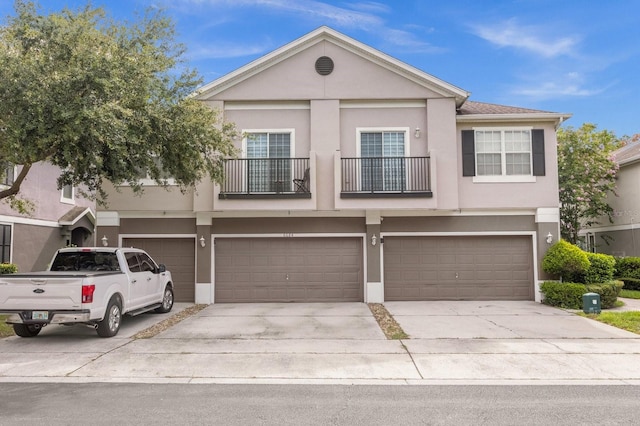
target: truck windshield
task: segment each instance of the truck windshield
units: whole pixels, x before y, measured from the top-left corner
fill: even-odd
[[[115,253],[93,252],[62,252],[58,253],[51,267],[51,271],[120,271],[119,264]]]

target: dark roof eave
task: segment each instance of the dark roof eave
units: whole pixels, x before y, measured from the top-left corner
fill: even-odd
[[[469,122],[510,121],[554,121],[558,127],[560,125],[566,120],[573,116],[569,113],[534,112],[536,113],[518,113],[496,114],[465,114],[456,116],[456,121],[464,123]]]

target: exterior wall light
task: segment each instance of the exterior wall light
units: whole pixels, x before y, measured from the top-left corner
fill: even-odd
[[[373,236],[372,234],[371,241],[371,245],[374,246],[375,246],[377,242],[377,238],[375,234]]]
[[[199,240],[201,246],[203,249],[206,245],[206,242],[204,236],[201,236],[201,238]]]
[[[421,132],[419,127],[416,127],[414,134],[415,138],[420,138]]]
[[[106,247],[107,245],[108,247],[108,239],[105,234],[101,239],[102,245]]]
[[[553,240],[553,235],[549,232],[546,237],[546,242],[547,244],[551,244]]]

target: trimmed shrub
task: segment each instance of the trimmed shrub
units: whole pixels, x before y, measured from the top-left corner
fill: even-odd
[[[622,290],[624,283],[620,281],[612,280],[604,283],[596,284],[589,284],[585,285],[587,292],[591,292],[599,294],[600,298],[601,308],[606,309],[612,308],[614,307],[621,290]]]
[[[617,279],[621,281],[624,283],[624,289],[627,290],[635,290],[640,291],[640,279],[623,277],[621,277]]]
[[[586,287],[584,284],[576,283],[549,281],[541,283],[541,290],[544,294],[543,303],[552,306],[569,309],[582,309],[582,295],[587,293]]]
[[[17,271],[17,267],[15,264],[5,263],[0,263],[0,274],[9,274],[16,273]]]
[[[578,247],[564,240],[560,240],[549,248],[543,259],[542,266],[543,270],[548,273],[559,277],[564,281],[569,282],[581,280],[583,276],[589,268],[590,263],[586,253]]]
[[[587,251],[587,257],[590,263],[589,267],[584,274],[584,280],[579,280],[585,284],[606,283],[612,281],[614,277],[615,268],[616,262],[614,256],[604,254],[588,253]]]
[[[623,277],[627,278],[640,279],[640,257],[626,257],[624,258],[617,258],[615,268],[615,277],[618,278]]]

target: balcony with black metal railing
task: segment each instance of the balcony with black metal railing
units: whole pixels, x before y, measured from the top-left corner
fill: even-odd
[[[377,157],[341,158],[341,198],[372,198],[395,197],[432,197],[430,173],[430,156],[424,157]]]
[[[224,181],[221,185],[219,199],[260,199],[279,198],[284,199],[311,198],[310,173],[310,158],[253,158],[251,159],[227,159],[224,164]]]

